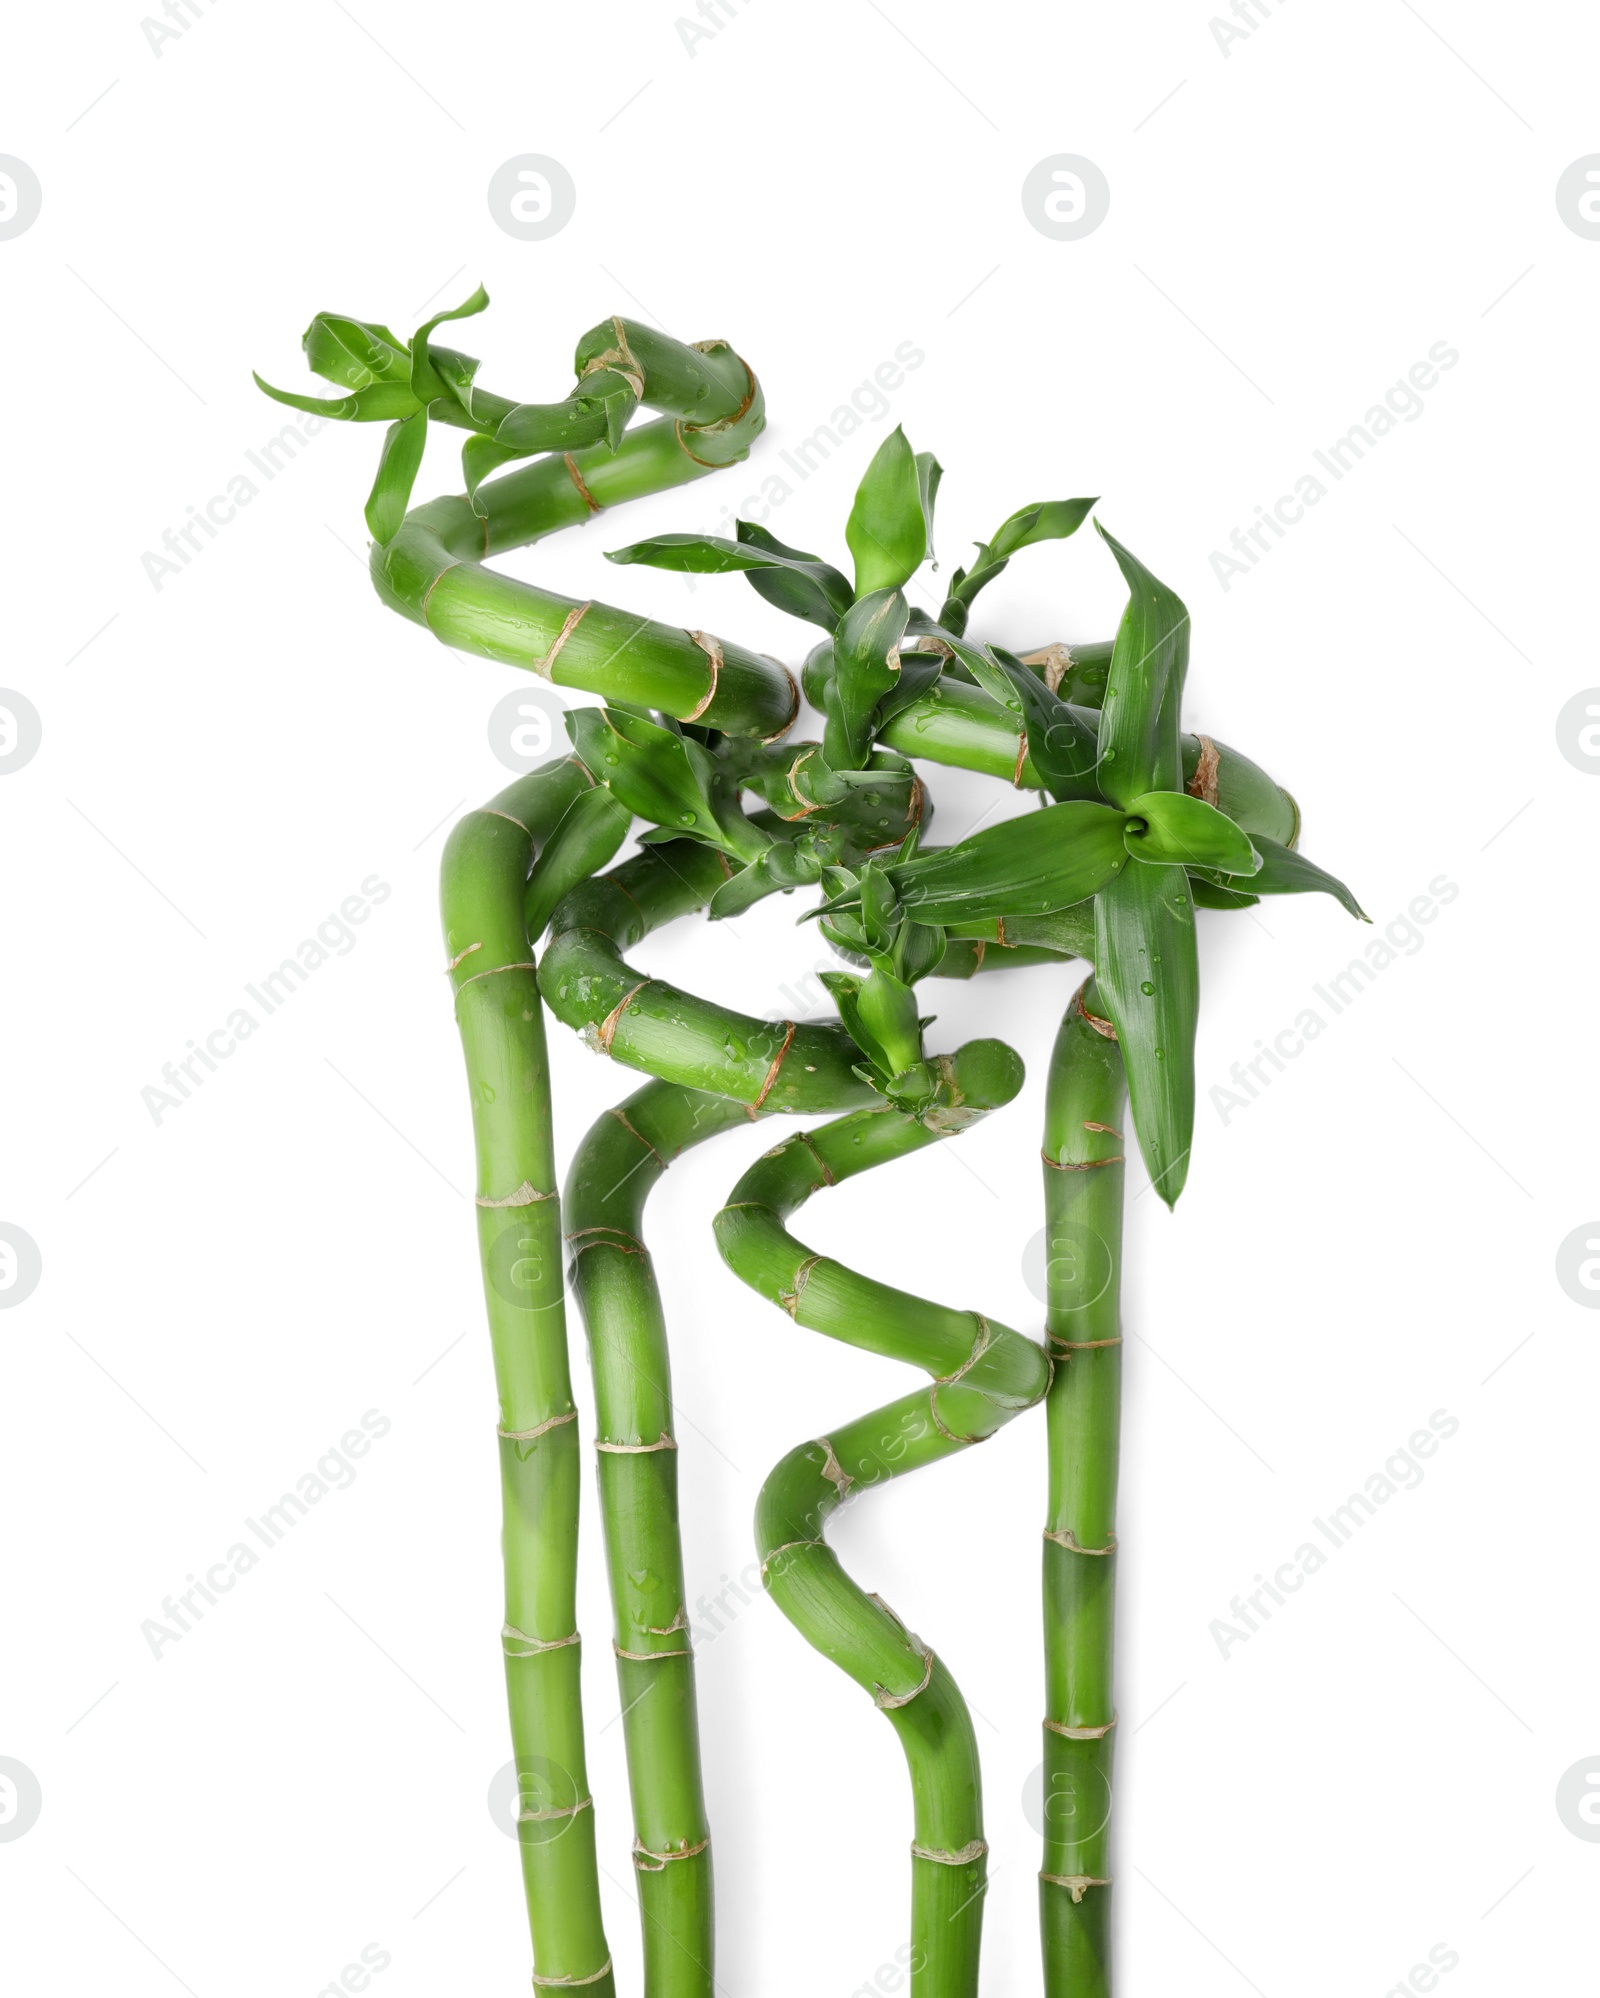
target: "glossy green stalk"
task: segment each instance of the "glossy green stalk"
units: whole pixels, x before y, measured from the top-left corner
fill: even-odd
[[[592,779],[573,759],[527,775],[455,827],[444,851],[441,898],[446,943],[469,1084],[477,1159],[477,1223],[498,1395],[505,1596],[502,1642],[518,1788],[518,1836],[538,1983],[581,1986],[599,1998],[612,1998],[614,1984],[600,1915],[593,1806],[586,1771],[575,1604],[580,1447],[570,1389],[548,1069],[542,1012],[523,911],[525,884],[534,851]]]
[[[1057,1036],[1048,1076],[1042,1153],[1046,1218],[1047,1331],[1056,1371],[1047,1398],[1049,1473],[1043,1568],[1046,1714],[1043,1725],[1044,1850],[1040,1878],[1040,1919],[1046,1998],[1110,1998],[1111,1870],[1109,1855],[1114,1727],[1113,1682],[1115,1532],[1121,1369],[1120,1283],[1126,1089],[1121,1056],[1092,977],[1072,999]]]
[[[980,1442],[1045,1394],[1050,1362],[1035,1343],[974,1313],[951,1310],[874,1281],[810,1251],[786,1227],[788,1215],[816,1191],[935,1142],[1014,1096],[1021,1082],[1021,1062],[1000,1042],[977,1042],[934,1063],[940,1082],[933,1105],[918,1118],[882,1106],[785,1140],[742,1177],[715,1223],[719,1249],[734,1272],[799,1323],[853,1345],[927,1369],[934,1383],[789,1452],[767,1480],[757,1507],[757,1537],[766,1589],[803,1635],[872,1695],[899,1735],[908,1762],[913,1796],[911,1990],[915,1998],[974,1998],[987,1864],[977,1749],[964,1701],[944,1666],[878,1597],[866,1593],[845,1573],[824,1537],[825,1521],[855,1493]]]
[[[635,972],[622,957],[658,920],[702,906],[728,874],[726,863],[714,849],[685,840],[652,845],[609,874],[586,883],[563,900],[552,919],[551,940],[540,963],[540,988],[554,1015],[579,1032],[592,1049],[628,1066],[693,1089],[710,1089],[754,1108],[802,1112],[830,1110],[871,1101],[876,1093],[853,1073],[862,1056],[838,1026],[760,1021]]]
[[[695,1684],[678,1521],[677,1456],[668,1349],[660,1295],[641,1230],[644,1204],[661,1175],[681,1151],[747,1119],[738,1101],[653,1081],[593,1125],[572,1163],[566,1193],[573,1284],[587,1329],[595,1396],[599,1489],[614,1616],[614,1648],[635,1830],[633,1862],[642,1923],[646,1992],[653,1998],[710,1998],[715,1988],[712,1857],[701,1778]]]

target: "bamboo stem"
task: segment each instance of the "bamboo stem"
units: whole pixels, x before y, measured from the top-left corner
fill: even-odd
[[[1043,1728],[1044,1844],[1040,1881],[1040,1915],[1046,1998],[1109,1998],[1111,1926],[1110,1812],[1115,1719],[1113,1696],[1115,1529],[1121,1370],[1120,1281],[1126,1087],[1119,1047],[1106,1031],[1105,1010],[1092,977],[1073,995],[1057,1037],[1048,1074],[1043,1153],[1046,1224],[1047,1329],[1056,1370],[1047,1399],[1049,1474],[1043,1567],[1046,1715]]]
[[[951,1455],[983,1439],[1044,1396],[1050,1361],[1034,1343],[1002,1326],[883,1285],[812,1252],[786,1229],[787,1216],[814,1192],[937,1141],[1012,1097],[1021,1083],[1021,1064],[1002,1043],[981,1041],[935,1063],[941,1079],[935,1104],[919,1118],[879,1106],[789,1139],[764,1156],[738,1183],[715,1223],[719,1249],[736,1274],[800,1323],[853,1345],[918,1365],[934,1376],[933,1384],[792,1450],[769,1475],[757,1507],[757,1535],[765,1586],[802,1635],[872,1694],[902,1739],[913,1793],[911,1988],[915,1998],[972,1998],[976,1988],[986,1866],[977,1749],[965,1703],[945,1667],[882,1601],[847,1576],[822,1532],[828,1518],[854,1492]]]
[[[443,920],[472,1105],[476,1151],[478,1235],[498,1395],[505,1593],[502,1643],[518,1790],[518,1837],[537,1981],[578,1984],[598,1998],[613,1998],[614,1984],[600,1912],[593,1809],[586,1770],[576,1617],[579,1451],[567,1356],[559,1204],[555,1188],[548,1067],[542,1013],[523,914],[523,890],[536,843],[548,836],[572,799],[593,780],[570,759],[527,775],[455,827],[445,848],[441,889]]]

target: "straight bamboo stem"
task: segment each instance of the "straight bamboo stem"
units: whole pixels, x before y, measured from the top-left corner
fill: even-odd
[[[570,759],[526,776],[454,827],[444,854],[441,894],[446,943],[472,1103],[477,1166],[477,1224],[499,1404],[497,1432],[502,1495],[505,1611],[501,1638],[518,1790],[517,1831],[533,1947],[535,1986],[550,1989],[580,1986],[595,1998],[613,1998],[615,1986],[600,1913],[594,1815],[586,1769],[576,1617],[579,1451],[567,1356],[559,1201],[556,1194],[545,1029],[523,912],[524,887],[534,851],[591,778]]]
[[[1120,1286],[1126,1087],[1121,1056],[1092,977],[1073,996],[1056,1039],[1048,1075],[1042,1156],[1046,1218],[1047,1331],[1056,1372],[1046,1401],[1049,1465],[1043,1572],[1046,1714],[1043,1725],[1044,1843],[1039,1892],[1046,1998],[1109,1998],[1111,1927],[1110,1827],[1115,1716],[1113,1693],[1115,1530],[1121,1371]]]

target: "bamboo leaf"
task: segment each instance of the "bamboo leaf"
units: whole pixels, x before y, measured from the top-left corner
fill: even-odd
[[[1126,1070],[1132,1112],[1142,1154],[1155,1189],[1170,1208],[1185,1183],[1193,1134],[1195,1095],[1194,1049],[1199,1007],[1198,959],[1192,899],[1186,874],[1179,866],[1144,865],[1125,867],[1096,897],[1096,981],[1114,1023]]]
[[[850,584],[839,572],[818,558],[788,549],[749,523],[739,522],[739,539],[668,532],[607,553],[607,559],[618,564],[638,563],[682,573],[711,574],[739,572],[748,574],[759,594],[779,608],[833,631],[854,600]]]
[[[954,846],[886,869],[905,911],[919,923],[942,925],[996,917],[1047,914],[1088,899],[1124,870],[1128,858],[1122,835],[1123,814],[1111,807],[1073,800],[983,830]],[[860,896],[849,892],[835,900],[846,909]]]
[[[840,621],[833,645],[835,671],[825,690],[824,758],[838,772],[863,766],[870,755],[879,702],[897,686],[900,674],[898,646],[906,628],[908,604],[898,588],[883,588],[858,599]]]
[[[1200,799],[1180,792],[1156,791],[1132,800],[1124,835],[1130,855],[1143,862],[1212,870],[1239,877],[1254,877],[1261,865],[1261,858],[1242,829],[1218,809]]]
[[[915,573],[927,554],[928,532],[917,460],[898,425],[876,452],[857,490],[845,533],[855,566],[855,593],[859,599],[883,590],[897,590]]]
[[[412,391],[420,403],[425,404],[445,396],[456,399],[455,383],[447,383],[435,366],[430,351],[430,335],[440,324],[480,314],[489,304],[488,295],[481,283],[462,305],[440,312],[417,329],[411,343],[410,380]]]
[[[1092,497],[1031,504],[1010,515],[989,542],[977,544],[978,553],[970,569],[957,571],[941,615],[942,621],[964,632],[971,605],[978,593],[1001,573],[1011,556],[1025,547],[1045,540],[1066,538],[1077,531],[1098,500]]]
[[[749,863],[769,845],[769,837],[745,818],[719,781],[717,765],[700,744],[623,707],[570,709],[565,718],[568,732],[581,760],[598,781],[610,789],[631,813],[664,829],[668,836],[688,838],[717,847]]]
[[[929,559],[935,558],[933,530],[937,492],[943,476],[943,468],[932,453],[916,453],[915,460],[918,477],[920,503],[926,529],[926,554]]]
[[[422,408],[392,425],[386,435],[377,472],[365,509],[366,523],[375,541],[384,546],[393,539],[402,524],[425,447],[428,419],[426,409]]]
[[[1013,655],[998,648],[990,648],[1004,678],[1009,705],[1023,720],[1029,757],[1046,790],[1056,802],[1096,798],[1097,731],[1091,719],[1052,693],[1041,678]]]
[[[632,814],[610,789],[598,785],[575,798],[540,851],[525,891],[525,914],[530,941],[538,942],[561,899],[581,882],[605,867],[616,854],[632,825]]]
[[[478,491],[483,482],[494,472],[525,454],[514,448],[503,446],[486,434],[472,434],[463,443],[461,462],[466,495],[476,514],[483,519],[487,510],[478,502]]]
[[[309,366],[315,374],[349,390],[360,390],[378,381],[408,385],[411,371],[408,349],[388,328],[376,323],[359,322],[341,314],[318,314],[304,333],[301,343]]]
[[[1131,592],[1114,644],[1099,730],[1099,789],[1108,800],[1127,807],[1133,798],[1154,790],[1176,791],[1182,787],[1179,716],[1189,643],[1189,615],[1181,600],[1114,539],[1097,520],[1096,528],[1113,552]]]
[[[1254,896],[1322,892],[1333,896],[1354,918],[1368,923],[1370,919],[1345,883],[1294,850],[1258,834],[1252,838],[1261,860],[1260,870],[1248,875],[1212,872],[1206,877],[1222,890]]]
[[[334,399],[316,397],[278,389],[256,374],[252,374],[257,386],[272,399],[287,406],[334,421],[391,421],[413,415],[419,407],[407,383],[376,382],[347,396]]]

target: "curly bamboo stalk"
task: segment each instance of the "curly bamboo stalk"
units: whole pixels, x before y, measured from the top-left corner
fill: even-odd
[[[477,1166],[477,1224],[498,1396],[505,1597],[502,1639],[513,1749],[519,1780],[517,1829],[538,1987],[580,1987],[600,1998],[612,1998],[614,1985],[600,1911],[593,1811],[586,1770],[575,1603],[580,1453],[568,1369],[559,1202],[556,1191],[544,1025],[523,911],[524,887],[534,852],[593,779],[572,759],[527,775],[455,826],[445,849],[441,883],[443,924],[472,1104]]]
[[[693,349],[619,318],[596,328],[578,344],[579,370],[599,359],[597,344],[608,338],[639,401],[670,413],[624,434],[614,450],[604,441],[543,457],[479,486],[476,495],[439,498],[412,509],[391,541],[374,544],[369,566],[382,601],[459,650],[532,670],[544,677],[736,734],[770,737],[785,732],[798,709],[798,687],[781,664],[709,635],[678,629],[596,601],[575,600],[490,570],[485,558],[523,546],[629,499],[686,484],[745,457],[765,422],[761,391],[752,373],[724,342]],[[435,404],[444,420],[463,420],[448,402]]]
[[[1043,1725],[1044,1845],[1039,1892],[1046,1998],[1110,1998],[1111,1890],[1109,1829],[1115,1715],[1112,1683],[1121,1363],[1120,1284],[1126,1085],[1121,1054],[1092,977],[1075,993],[1058,1032],[1048,1075],[1042,1155],[1046,1217],[1047,1330],[1056,1371],[1047,1399],[1049,1484],[1043,1551],[1044,1631],[1047,1709]]]
[[[824,1537],[824,1524],[850,1493],[951,1455],[985,1438],[1046,1393],[1051,1363],[1035,1343],[976,1314],[954,1311],[884,1285],[809,1251],[785,1226],[788,1216],[814,1192],[938,1141],[1016,1095],[1022,1064],[1003,1042],[973,1042],[953,1057],[936,1058],[940,1088],[921,1118],[880,1106],[789,1139],[764,1156],[738,1183],[714,1224],[720,1251],[734,1272],[799,1323],[848,1343],[923,1367],[935,1377],[932,1384],[791,1451],[767,1478],[757,1507],[757,1537],[766,1588],[804,1637],[871,1693],[902,1739],[914,1796],[911,1987],[916,1998],[972,1998],[976,1988],[986,1868],[977,1749],[965,1703],[946,1668],[878,1597],[868,1594],[846,1575]]]

